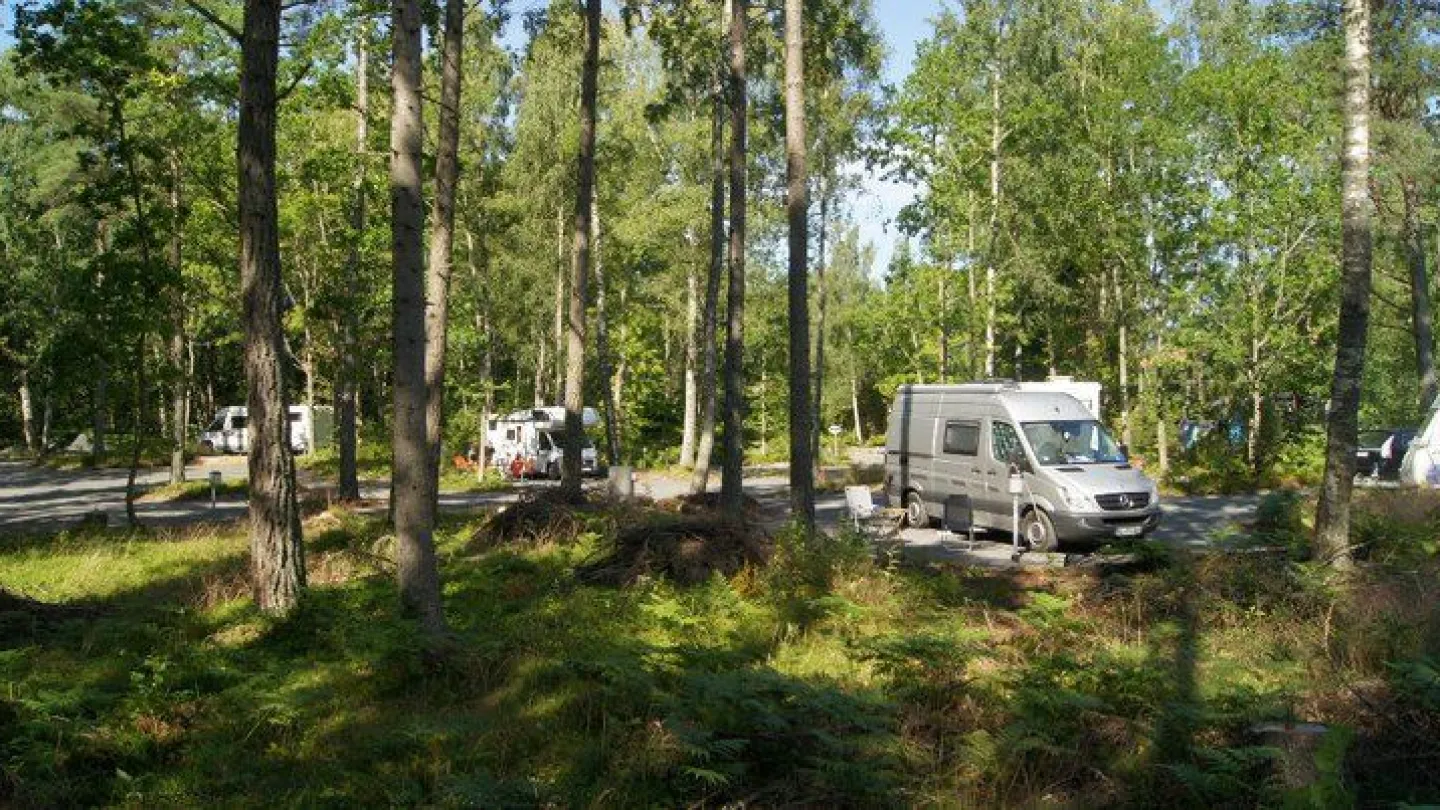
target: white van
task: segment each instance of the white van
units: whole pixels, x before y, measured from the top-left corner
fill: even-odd
[[[976,528],[1012,530],[1012,499],[1007,484],[1012,467],[1022,474],[1024,484],[1020,510],[1020,535],[1033,550],[1053,550],[1060,541],[1099,541],[1115,537],[1143,537],[1157,527],[1160,517],[1159,494],[1154,482],[1129,463],[1126,452],[1081,402],[1069,394],[1023,390],[1019,384],[1002,382],[953,385],[909,385],[900,387],[891,410],[886,447],[886,492],[905,506],[907,523],[923,527],[946,512],[947,501],[968,501],[971,522]]]
[[[305,453],[330,444],[333,434],[333,409],[327,406],[310,407],[302,405],[293,405],[288,407],[288,423],[290,442],[293,452]],[[219,409],[209,425],[199,436],[200,445],[207,451],[227,454],[248,452],[249,442],[247,410],[246,406],[227,406]]]

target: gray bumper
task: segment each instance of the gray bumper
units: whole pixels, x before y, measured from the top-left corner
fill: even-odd
[[[1095,513],[1080,514],[1057,512],[1050,516],[1059,539],[1072,541],[1109,539],[1117,537],[1117,531],[1124,527],[1140,526],[1142,537],[1153,531],[1160,522],[1161,512],[1158,506],[1135,512]]]

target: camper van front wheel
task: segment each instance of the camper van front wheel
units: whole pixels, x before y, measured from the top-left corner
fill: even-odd
[[[922,498],[918,492],[911,491],[905,495],[905,519],[908,526],[919,528],[929,527],[930,518]]]
[[[1031,509],[1020,520],[1020,533],[1032,551],[1041,552],[1047,552],[1054,551],[1058,546],[1058,539],[1052,521],[1044,512],[1038,509]]]

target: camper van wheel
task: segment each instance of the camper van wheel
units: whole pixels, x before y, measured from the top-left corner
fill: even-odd
[[[1031,509],[1021,518],[1020,527],[1021,534],[1031,551],[1040,552],[1052,552],[1058,547],[1058,539],[1052,521],[1041,509]]]
[[[911,491],[905,495],[905,522],[909,527],[923,528],[928,527],[930,520],[927,510],[921,497],[918,492]]]
[[[562,478],[560,464],[551,461],[546,470],[546,474],[549,479],[558,481]]]

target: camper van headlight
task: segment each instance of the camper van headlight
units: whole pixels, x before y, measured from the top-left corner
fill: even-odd
[[[1059,495],[1069,509],[1079,512],[1093,512],[1100,510],[1093,498],[1083,492],[1065,487],[1059,487]]]

